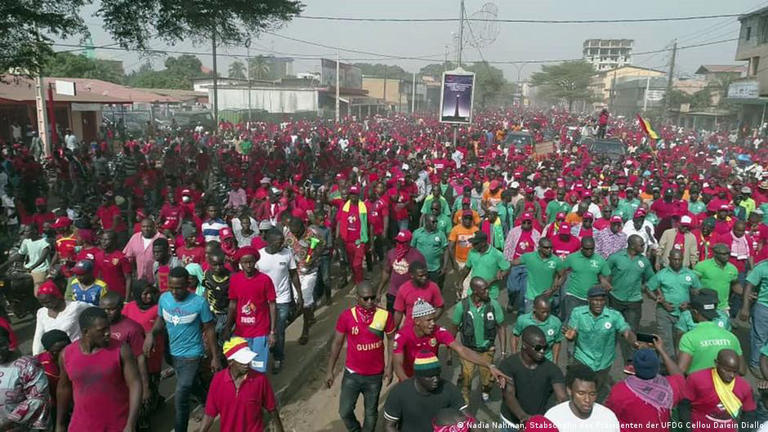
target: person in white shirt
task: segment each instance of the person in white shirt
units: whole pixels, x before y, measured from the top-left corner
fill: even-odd
[[[285,246],[283,233],[280,229],[272,228],[267,232],[265,239],[267,246],[259,250],[260,257],[257,263],[259,271],[268,275],[274,284],[276,297],[277,317],[275,343],[272,350],[274,356],[273,369],[273,374],[279,373],[284,359],[285,337],[285,332],[287,321],[292,313],[297,309],[300,311],[304,303],[302,295],[296,261],[291,249]]]
[[[544,416],[550,421],[561,431],[615,432],[620,432],[620,424],[614,413],[606,407],[597,403],[597,376],[594,371],[583,365],[576,365],[568,369],[566,376],[566,389],[570,400],[561,403],[549,409]]]
[[[627,236],[628,239],[631,235],[639,235],[644,241],[646,246],[644,253],[647,256],[658,248],[658,243],[655,237],[655,228],[652,223],[646,220],[646,209],[641,205],[635,212],[632,219],[626,222],[622,230]]]
[[[42,337],[46,332],[56,329],[65,332],[71,340],[79,339],[81,335],[78,320],[81,312],[92,305],[76,301],[65,301],[61,290],[56,286],[54,282],[49,280],[43,283],[38,289],[37,298],[42,307],[36,312],[36,323],[32,346],[32,354],[37,355],[44,351],[42,343]]]

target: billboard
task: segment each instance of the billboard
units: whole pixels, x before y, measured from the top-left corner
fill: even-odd
[[[758,81],[752,80],[740,81],[733,82],[729,85],[727,93],[727,98],[736,99],[744,99],[757,98],[760,96],[759,85]]]
[[[455,70],[443,73],[443,77],[440,107],[440,122],[444,123],[467,124],[471,123],[475,73],[459,70]]]
[[[360,68],[349,64],[339,63],[339,88],[356,89],[362,89],[362,74]],[[326,87],[336,87],[336,60],[321,59],[321,86]]]

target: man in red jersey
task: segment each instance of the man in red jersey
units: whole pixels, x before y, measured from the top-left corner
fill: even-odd
[[[128,299],[132,299],[132,277],[133,269],[128,259],[123,252],[117,249],[117,236],[115,231],[107,230],[102,233],[100,240],[100,248],[94,258],[95,266],[98,271],[97,277],[103,280],[107,285],[110,291],[115,292],[124,298]]]

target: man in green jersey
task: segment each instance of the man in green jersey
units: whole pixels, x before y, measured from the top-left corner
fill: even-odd
[[[752,304],[753,298],[756,294],[756,301],[751,311],[750,356],[750,362],[749,366],[755,370],[759,367],[759,359],[760,351],[768,342],[768,261],[762,261],[750,271],[746,278],[743,296],[743,304],[738,317],[746,322],[750,316],[750,305]]]
[[[559,272],[563,265],[563,261],[552,253],[553,247],[550,239],[542,237],[538,243],[538,250],[524,254],[512,261],[512,266],[524,265],[527,273],[526,282],[525,301],[525,312],[528,313],[533,309],[533,302],[534,298],[540,295],[544,295],[550,302],[553,298],[553,294],[557,292],[560,280]]]
[[[424,226],[417,229],[412,235],[411,246],[416,248],[424,257],[426,261],[429,279],[436,283],[442,290],[445,273],[448,267],[447,240],[445,233],[437,229],[438,217],[432,214],[429,214],[424,216]]]
[[[699,276],[702,286],[708,288],[712,289],[718,294],[718,309],[728,310],[729,306],[729,299],[732,291],[738,295],[743,294],[741,285],[738,280],[738,270],[729,260],[731,251],[725,244],[719,243],[713,246],[714,257],[700,262],[695,265],[693,270]],[[734,314],[739,311],[732,311]]]
[[[587,294],[590,288],[599,283],[607,291],[611,291],[611,285],[609,280],[610,270],[602,257],[595,253],[595,240],[591,237],[586,237],[581,240],[581,249],[567,256],[560,272],[560,281],[566,280],[563,275],[566,271],[570,271],[566,284],[565,296],[560,305],[562,320],[567,323],[570,312],[576,307],[587,305]]]
[[[561,331],[562,323],[559,318],[551,314],[550,299],[544,295],[539,295],[533,301],[533,311],[522,315],[517,318],[513,329],[513,333],[511,345],[513,354],[518,351],[521,333],[529,326],[535,326],[541,329],[545,337],[547,346],[545,356],[550,361],[557,363],[561,346],[563,336]]]

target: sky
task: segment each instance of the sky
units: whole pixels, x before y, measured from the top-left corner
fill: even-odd
[[[543,24],[498,23],[487,29],[480,22],[465,23],[464,36],[469,41],[480,40],[479,49],[467,42],[463,52],[463,62],[479,60],[510,62],[528,60],[577,59],[582,56],[582,45],[585,39],[634,39],[634,53],[671,48],[673,40],[677,39],[679,47],[737,38],[740,26],[736,17],[694,21],[637,23]],[[425,60],[389,58],[339,50],[341,61],[399,65],[409,72],[416,72],[425,64],[442,62],[447,50],[450,61],[456,59],[456,35],[459,29],[458,21],[429,23],[319,21],[297,18],[273,32],[278,35],[312,42],[341,49],[357,50],[397,57],[419,57]],[[645,0],[641,2],[622,0],[496,0],[497,18],[504,19],[571,20],[652,18],[745,13],[768,5],[768,1],[743,0]],[[458,18],[460,0],[356,0],[305,0],[304,16],[362,17],[369,18]],[[675,75],[691,75],[701,64],[738,64],[734,60],[736,41],[678,50]],[[249,50],[250,55],[305,56],[325,56],[334,59],[337,51],[262,33]],[[122,60],[127,72],[136,69],[149,58],[139,53],[96,49],[96,57]],[[109,44],[114,41],[101,27],[101,19],[94,15],[97,6],[89,6],[83,12],[96,46]],[[633,65],[664,70],[669,68],[671,52],[633,56]],[[541,68],[539,64],[497,64],[509,81],[524,79]],[[237,59],[226,54],[246,54],[246,47],[220,46],[218,61],[220,74],[226,76],[228,65]],[[185,41],[172,46],[156,40],[151,48],[210,53],[210,43],[204,46]],[[319,59],[294,61],[294,72],[319,72]],[[473,16],[489,2],[482,0],[465,0],[466,15]],[[162,68],[163,55],[152,55],[149,59],[156,68]],[[199,56],[205,66],[212,66],[211,55]],[[71,39],[65,43],[78,43]]]

